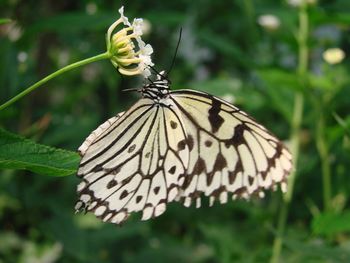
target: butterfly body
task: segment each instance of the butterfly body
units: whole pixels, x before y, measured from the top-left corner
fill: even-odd
[[[142,95],[145,98],[149,98],[153,100],[154,102],[158,102],[161,100],[167,100],[170,94],[170,82],[166,79],[161,79],[161,78],[157,80],[146,85],[139,91]]]
[[[194,202],[199,208],[202,195],[209,196],[211,206],[216,199],[225,204],[231,194],[233,199],[240,198],[248,198],[252,195],[263,195],[263,190],[274,187],[280,184],[285,191],[287,177],[293,167],[290,153],[280,141],[262,126],[241,110],[219,98],[203,92],[188,90],[170,91],[169,81],[161,75],[158,79],[140,89],[143,98],[136,102],[129,110],[110,119],[91,134],[79,149],[82,158],[78,172],[82,180],[78,187],[79,200],[75,209],[90,211],[103,220],[118,224],[126,220],[131,213],[141,211],[143,220],[161,215],[166,209],[167,202],[180,201],[187,207]]]

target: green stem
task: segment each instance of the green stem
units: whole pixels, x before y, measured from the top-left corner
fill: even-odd
[[[278,220],[277,233],[273,245],[272,256],[270,262],[273,263],[278,263],[279,261],[283,243],[283,236],[285,231],[287,219],[288,218],[289,206],[291,202],[293,194],[295,179],[299,154],[300,138],[300,131],[302,122],[304,103],[304,97],[302,92],[296,92],[294,100],[294,105],[291,136],[290,138],[291,144],[291,152],[293,156],[294,166],[294,170],[288,180],[288,187],[287,192],[284,197],[284,201],[281,208]],[[307,84],[306,77],[308,69],[308,47],[307,43],[309,27],[306,2],[304,0],[299,9],[299,29],[298,33],[299,57],[298,70],[297,68],[298,77],[301,81],[303,88],[306,89]]]
[[[249,28],[248,28],[247,32],[249,35],[249,44],[254,43],[257,37],[257,33],[256,28],[254,4],[252,1],[253,0],[244,0],[243,2],[243,6],[247,23]]]
[[[299,92],[295,94],[294,109],[292,127],[292,131],[290,141],[291,141],[291,145],[290,149],[293,156],[294,166],[294,170],[290,176],[288,180],[288,187],[287,192],[284,197],[284,201],[281,208],[278,220],[277,229],[277,234],[274,241],[273,246],[272,256],[270,262],[273,263],[278,263],[281,252],[283,241],[283,236],[288,216],[289,209],[289,205],[292,199],[292,195],[293,195],[297,163],[299,155],[300,136],[299,138],[301,124],[302,120],[302,116],[304,105],[304,98],[302,93]]]
[[[329,211],[331,207],[331,174],[329,158],[329,152],[327,143],[325,139],[325,126],[324,113],[322,109],[320,109],[320,115],[317,121],[316,138],[316,143],[319,153],[321,160],[321,165],[323,184],[323,194],[324,210]]]
[[[48,81],[68,71],[81,66],[94,62],[101,60],[110,58],[110,56],[108,52],[103,53],[68,65],[54,72],[34,84],[17,95],[0,106],[0,110],[2,110],[15,102],[29,93],[33,91]]]

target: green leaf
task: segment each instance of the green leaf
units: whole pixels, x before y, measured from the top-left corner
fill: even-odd
[[[350,255],[349,250],[345,247],[337,246],[333,247],[328,245],[322,239],[312,240],[294,240],[289,238],[285,238],[284,242],[287,248],[291,250],[289,256],[293,255],[293,259],[286,260],[285,262],[350,262]]]
[[[243,50],[239,46],[234,44],[231,39],[222,35],[216,34],[211,31],[207,30],[202,30],[198,32],[198,36],[201,41],[210,48],[220,53],[221,55],[226,56],[232,59],[238,63],[243,67],[250,68],[255,65],[255,62],[249,58]]]
[[[293,90],[297,90],[301,91],[302,87],[297,75],[293,72],[290,72],[286,71],[276,68],[271,68],[267,69],[263,69],[257,70],[257,72],[262,79],[269,84],[270,84],[276,88],[283,86]]]
[[[310,17],[311,22],[318,25],[323,24],[334,24],[347,26],[350,22],[350,16],[348,12],[339,12],[335,13],[331,12],[325,13],[327,12],[321,12],[317,11],[319,12],[313,12],[311,16]]]
[[[334,90],[335,88],[335,81],[330,78],[328,77],[330,76],[320,75],[309,74],[308,76],[308,80],[309,80],[311,86],[314,87],[325,90]]]
[[[312,223],[312,227],[313,231],[315,234],[326,235],[328,236],[345,232],[350,232],[350,212],[349,210],[338,214],[338,213],[331,212],[323,213],[313,219]]]
[[[9,23],[13,20],[9,19],[3,18],[1,19],[0,20],[0,25],[3,24]]]
[[[186,16],[183,12],[175,11],[169,11],[165,13],[157,11],[158,10],[153,10],[145,14],[145,18],[146,18],[152,22],[152,23],[156,24],[158,23],[164,25],[172,25],[177,26],[183,22],[186,18]]]
[[[44,145],[38,144],[33,141],[24,138],[1,129],[0,130],[0,169],[14,169],[29,170],[38,174],[52,176],[66,176],[75,173],[77,169],[80,157],[77,153],[70,151],[55,148]]]
[[[295,73],[289,72],[275,68],[269,69],[262,69],[257,71],[258,76],[264,81],[266,89],[271,100],[271,104],[288,120],[292,120],[292,114],[291,110],[293,107],[293,91],[298,90],[302,90],[299,80]]]

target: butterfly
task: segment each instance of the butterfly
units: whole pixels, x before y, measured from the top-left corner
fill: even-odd
[[[103,221],[121,225],[132,213],[142,211],[142,221],[159,216],[165,212],[167,204],[173,201],[181,201],[187,208],[193,203],[200,208],[202,195],[208,196],[210,207],[216,199],[221,203],[227,203],[229,196],[233,199],[242,198],[246,199],[253,195],[264,196],[264,190],[281,186],[282,191],[286,191],[288,176],[292,169],[292,156],[286,147],[269,131],[244,112],[231,104],[215,96],[195,90],[170,90],[170,82],[163,70],[157,74],[157,78],[138,90],[142,96],[131,108],[109,119],[90,134],[78,150],[82,157],[77,174],[81,181],[77,188],[79,199],[75,207],[76,211],[92,212]]]

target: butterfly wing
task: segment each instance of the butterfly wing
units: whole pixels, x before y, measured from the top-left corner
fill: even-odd
[[[118,113],[116,116],[112,117],[106,121],[102,124],[96,129],[88,136],[80,147],[79,146],[78,152],[82,158],[85,155],[86,151],[94,141],[98,140],[98,138],[100,135],[101,137],[105,130],[106,130],[114,124],[124,113],[125,112],[120,112],[122,113]]]
[[[270,188],[280,183],[284,191],[286,187],[286,179],[292,168],[292,158],[290,153],[279,140],[266,129],[245,113],[234,106],[214,96],[201,92],[189,90],[171,91],[171,98],[181,113],[183,124],[186,129],[188,146],[190,151],[189,164],[187,168],[187,174],[180,195],[187,207],[195,200],[198,208],[200,204],[200,198],[201,192],[210,197],[210,205],[217,198],[222,203],[227,202],[228,193],[232,193],[234,199],[238,197],[247,198],[255,193],[263,195],[262,190]]]
[[[151,217],[158,216],[166,210],[166,203],[173,201],[179,192],[179,185],[183,184],[185,177],[185,167],[188,162],[189,154],[188,146],[185,142],[186,136],[184,129],[178,117],[180,113],[170,107],[163,107],[149,99],[144,98],[140,100],[129,110],[123,114],[111,119],[94,131],[83,144],[79,150],[83,154],[77,175],[83,180],[78,186],[79,201],[77,202],[76,209],[90,211],[103,220],[118,224],[122,222],[133,212],[142,211],[142,219],[146,220]]]

